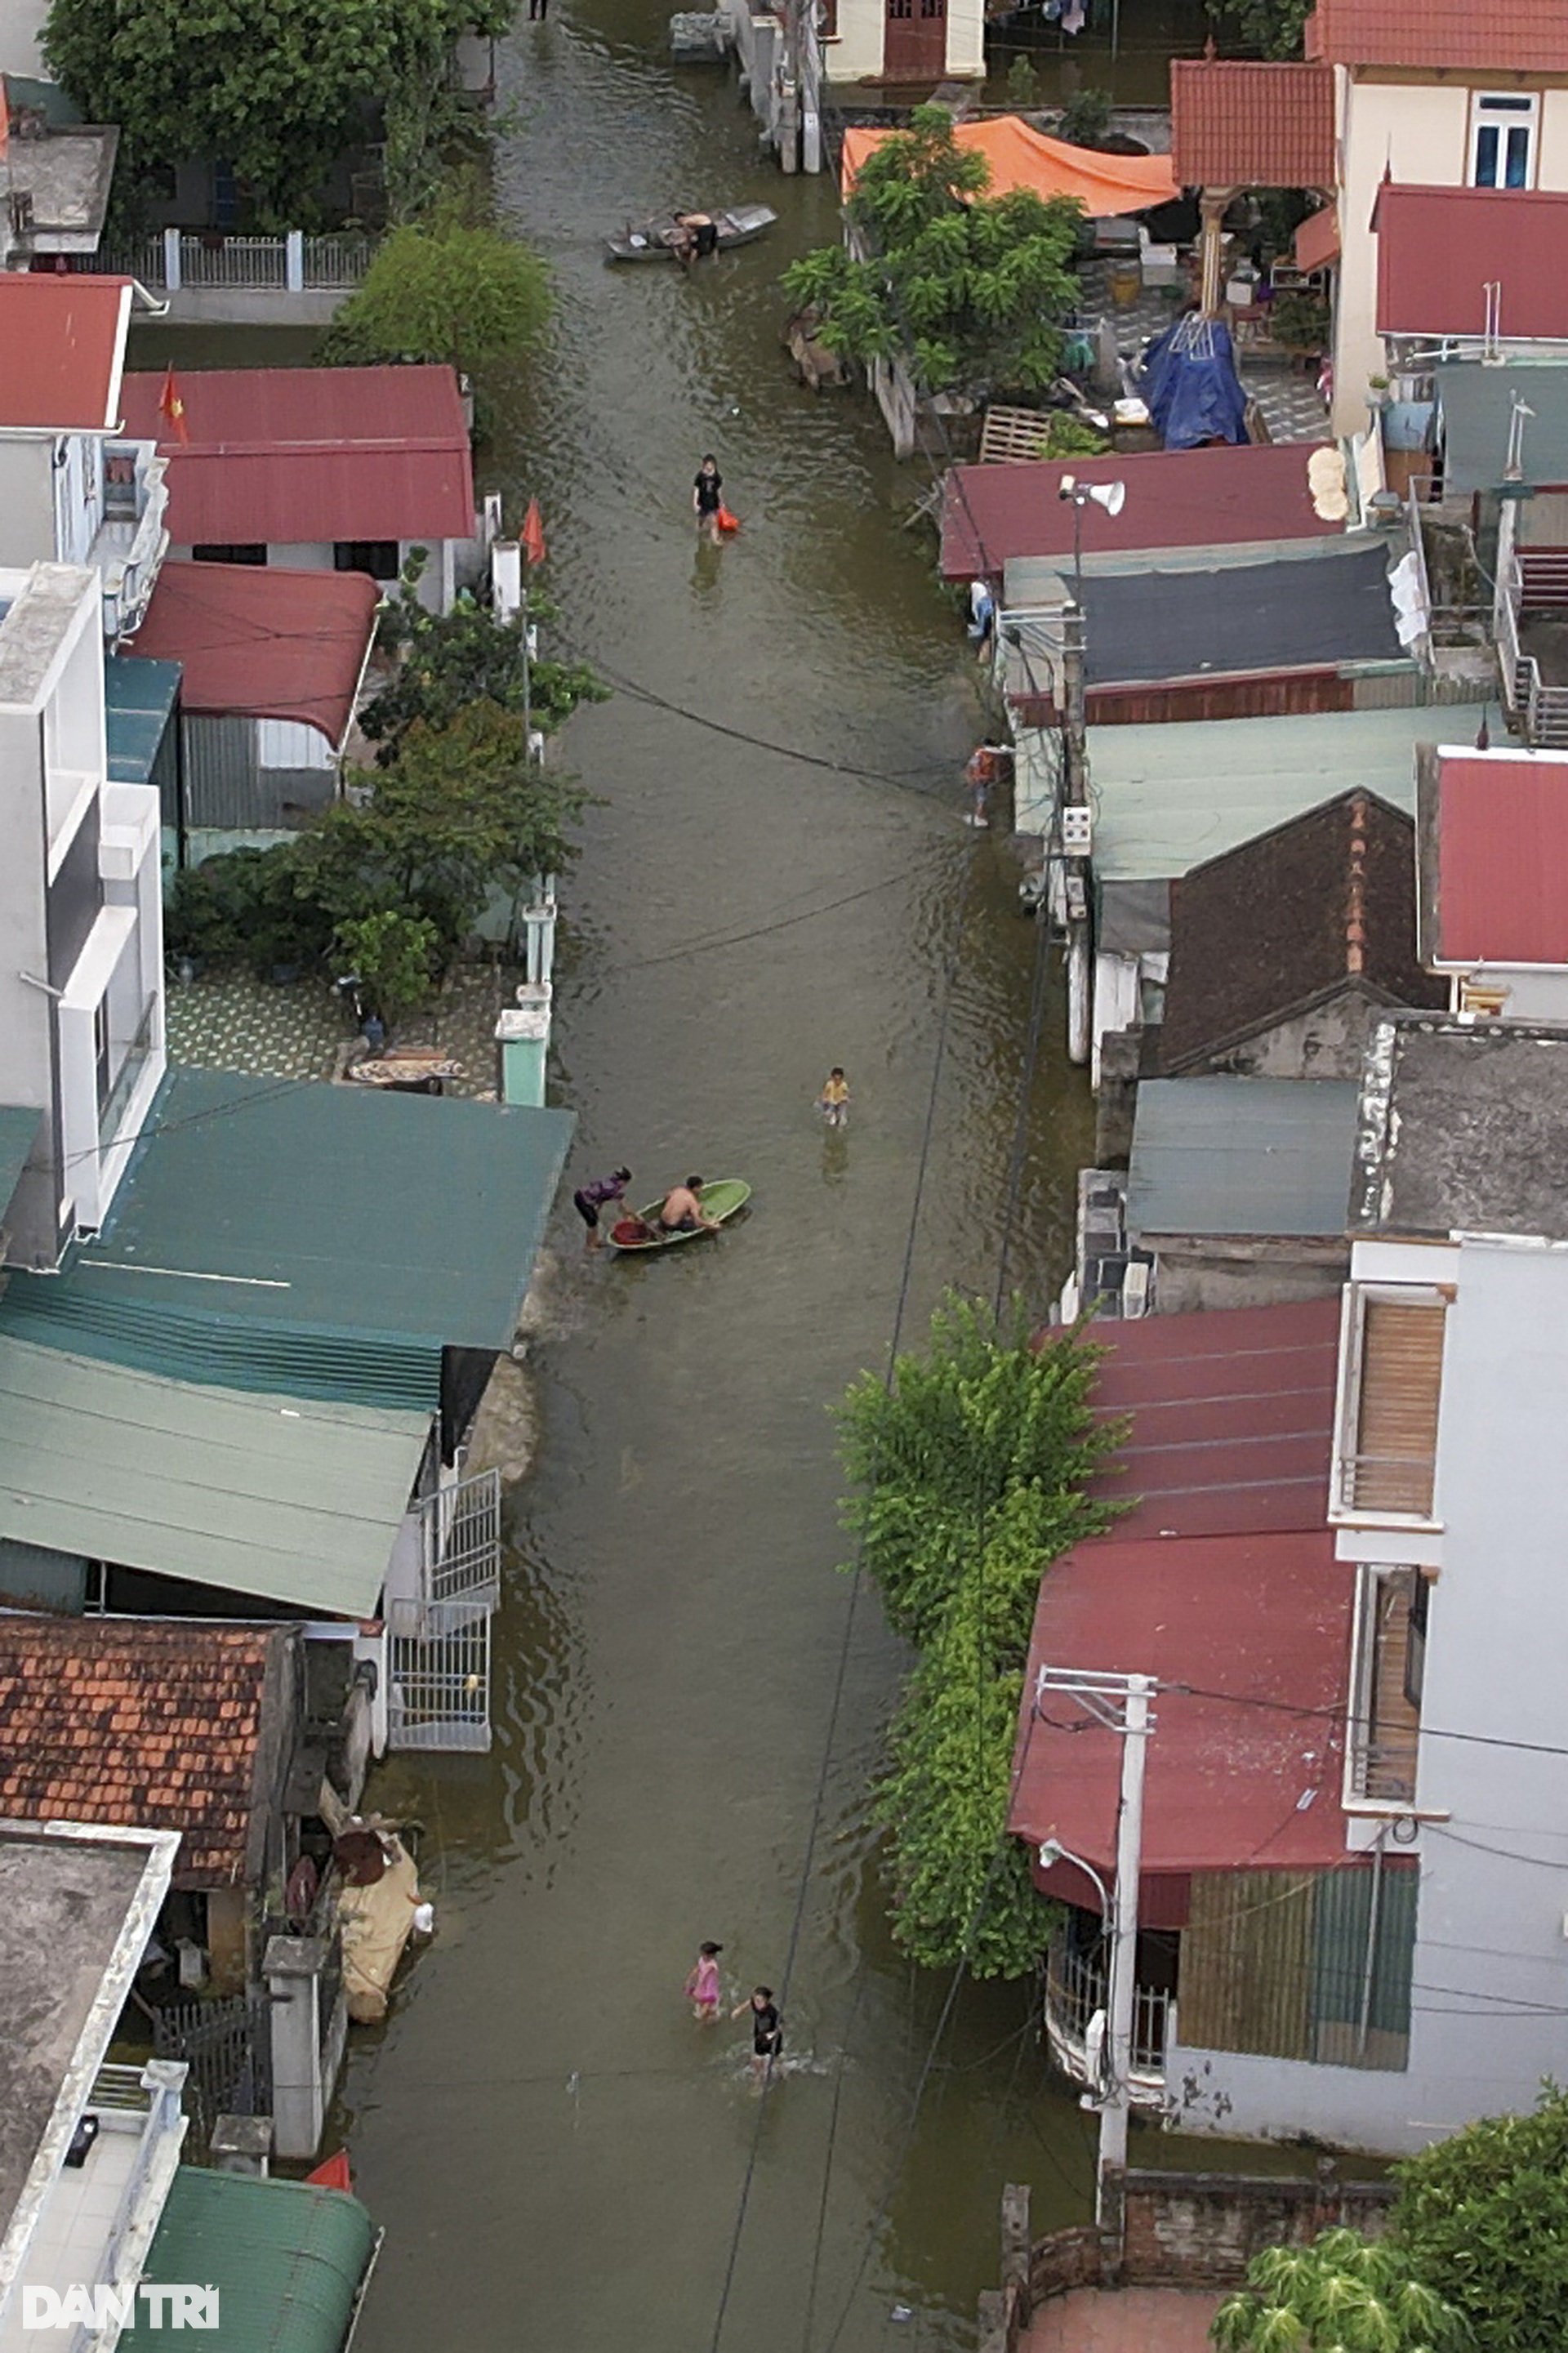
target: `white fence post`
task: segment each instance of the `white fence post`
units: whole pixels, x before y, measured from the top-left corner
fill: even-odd
[[[181,231],[176,227],[166,227],[163,234],[163,277],[165,290],[172,292],[180,290],[182,284],[181,256]]]
[[[285,250],[285,288],[289,292],[301,292],[304,287],[304,239],[302,231],[291,230],[286,233]]]

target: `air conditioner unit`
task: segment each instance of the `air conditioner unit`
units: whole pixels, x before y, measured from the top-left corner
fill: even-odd
[[[1073,804],[1064,807],[1061,813],[1061,831],[1064,854],[1069,857],[1089,857],[1092,846],[1092,812],[1087,805]]]

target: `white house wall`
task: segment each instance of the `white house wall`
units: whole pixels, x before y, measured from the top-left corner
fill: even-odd
[[[0,0],[0,69],[17,76],[44,79],[47,73],[42,47],[43,33],[49,11],[49,0]]]
[[[52,459],[53,441],[49,437],[0,434],[0,567],[25,567],[55,553],[56,512]]]
[[[1193,2128],[1273,2136],[1310,2133],[1348,2145],[1410,2150],[1479,2114],[1532,2106],[1542,2076],[1568,2079],[1568,1763],[1563,1754],[1563,1660],[1568,1653],[1568,1509],[1559,1472],[1568,1416],[1568,1247],[1465,1241],[1447,1337],[1438,1440],[1437,1510],[1445,1524],[1444,1567],[1431,1594],[1417,1788],[1420,1809],[1446,1817],[1424,1825],[1415,1848],[1421,1863],[1409,2068],[1401,2072],[1349,2069],[1173,2048],[1166,2080]],[[1378,1537],[1363,1537],[1361,1558],[1384,1557]]]
[[[1341,142],[1342,248],[1338,283],[1332,422],[1337,432],[1349,434],[1365,426],[1369,376],[1384,372],[1385,357],[1375,320],[1378,239],[1369,232],[1378,188],[1385,171],[1400,185],[1458,187],[1468,184],[1472,95],[1477,90],[1512,90],[1509,77],[1453,77],[1443,83],[1352,80],[1342,68],[1336,72],[1338,128]],[[1545,191],[1568,189],[1568,89],[1542,91],[1533,185]]]

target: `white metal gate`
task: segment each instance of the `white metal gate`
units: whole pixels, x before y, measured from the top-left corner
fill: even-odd
[[[468,1602],[492,1611],[500,1606],[500,1495],[499,1470],[491,1469],[443,1487],[426,1498],[422,1507],[423,1534],[422,1593],[431,1602]]]
[[[489,1749],[489,1605],[470,1600],[447,1601],[403,1599],[391,1602],[388,1621],[389,1649],[388,1740],[394,1749],[484,1752]]]

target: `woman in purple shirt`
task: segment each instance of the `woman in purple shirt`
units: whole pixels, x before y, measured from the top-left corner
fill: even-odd
[[[592,1180],[575,1191],[573,1197],[574,1204],[587,1228],[586,1246],[591,1250],[602,1245],[598,1230],[600,1208],[623,1200],[632,1172],[626,1167],[619,1167],[610,1177]]]

